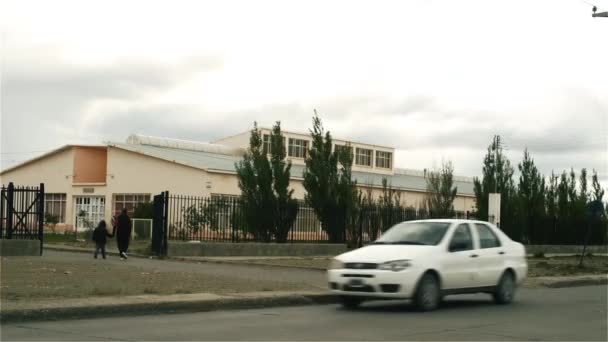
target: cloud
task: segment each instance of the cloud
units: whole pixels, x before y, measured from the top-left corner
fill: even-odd
[[[387,2],[380,5],[353,4],[346,14],[340,4],[311,3],[295,8],[281,2],[243,3],[236,14],[232,3],[187,2],[177,7],[169,3],[151,4],[135,25],[132,18],[141,11],[139,4],[122,5],[118,14],[111,5],[98,6],[94,12],[80,3],[54,2],[33,13],[30,4],[15,0],[3,17],[2,87],[0,91],[2,152],[51,149],[69,142],[96,143],[107,140],[122,141],[132,132],[206,141],[248,130],[255,119],[261,126],[270,126],[279,119],[286,130],[308,132],[315,107],[335,138],[397,147],[397,167],[427,168],[451,158],[459,175],[480,175],[482,158],[494,134],[502,135],[514,167],[527,146],[543,173],[573,167],[597,168],[603,180],[608,178],[607,69],[600,67],[608,57],[601,20],[591,20],[586,4],[516,1],[507,3],[491,16],[478,14],[486,2]],[[538,17],[549,5],[552,15]],[[10,156],[20,160],[32,154]]]
[[[215,56],[207,56],[184,58],[179,63],[169,64],[159,64],[134,60],[121,60],[99,65],[75,64],[61,57],[60,50],[49,48],[34,48],[23,51],[13,51],[3,60],[2,85],[0,92],[0,100],[2,116],[2,152],[52,149],[61,144],[80,142],[100,142],[108,133],[112,136],[116,126],[104,132],[98,130],[86,131],[82,129],[94,114],[98,107],[111,103],[121,107],[147,102],[151,99],[163,95],[201,73],[219,70],[224,66],[222,60]],[[148,123],[145,119],[139,121],[140,125]],[[8,159],[3,156],[3,162]]]

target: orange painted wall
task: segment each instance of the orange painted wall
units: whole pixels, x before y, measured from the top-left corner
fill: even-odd
[[[73,183],[106,183],[107,163],[107,148],[91,147],[74,147],[74,174]]]

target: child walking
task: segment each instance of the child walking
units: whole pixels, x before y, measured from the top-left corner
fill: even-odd
[[[105,247],[107,241],[107,237],[114,237],[114,231],[111,235],[107,230],[105,220],[101,220],[98,225],[94,230],[92,239],[96,243],[96,247],[94,257],[96,260],[99,252],[101,252],[103,259],[106,259]]]

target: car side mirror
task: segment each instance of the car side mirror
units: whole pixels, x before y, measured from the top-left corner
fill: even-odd
[[[466,250],[468,249],[468,243],[465,241],[452,241],[449,247],[449,251],[452,252],[456,252]]]

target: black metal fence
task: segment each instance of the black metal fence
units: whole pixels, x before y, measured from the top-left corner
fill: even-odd
[[[364,205],[359,212],[359,217],[356,221],[359,226],[350,228],[350,233],[347,229],[346,236],[346,240],[351,242],[358,241],[357,245],[362,245],[375,240],[385,231],[397,224],[401,222],[441,217],[445,218],[470,219],[474,218],[470,212],[456,211],[448,217],[444,215],[435,215],[427,211],[417,209],[413,207],[383,207],[379,205]]]
[[[256,241],[254,234],[247,229],[244,206],[243,202],[237,196],[209,197],[204,197],[168,195],[168,236],[170,240],[188,240],[225,242]],[[322,231],[321,225],[312,208],[306,206],[300,201],[296,218],[288,237],[288,242],[324,242],[329,240],[326,233]]]
[[[37,187],[14,186],[13,182],[8,185],[0,187],[0,239],[36,239],[40,240],[40,253],[42,254],[44,216],[44,183]]]
[[[172,195],[167,195],[168,201],[167,220],[168,240],[235,242],[260,240],[247,227],[245,215],[244,204],[238,196],[219,196],[203,197]],[[375,240],[381,233],[397,223],[410,220],[422,219],[432,217],[429,213],[411,208],[392,208],[388,210],[377,206],[368,206],[361,209],[355,229],[345,229],[343,238],[344,242],[355,241],[360,244]],[[312,208],[306,205],[304,201],[300,201],[296,218],[287,238],[287,242],[307,242],[316,243],[329,241],[329,236],[322,228],[320,222]],[[467,218],[467,213],[457,212],[454,218]]]
[[[159,201],[159,216],[154,219],[160,236],[167,236],[169,240],[230,242],[265,241],[248,229],[244,204],[238,196],[219,196],[203,197],[172,195],[166,192],[162,195],[162,206]],[[534,221],[529,227],[524,229],[524,223],[515,223],[500,228],[514,240],[532,244],[580,244],[586,242],[593,244],[606,244],[608,237],[608,228],[606,219],[592,221],[584,220],[570,220],[544,217]],[[344,242],[351,246],[360,246],[375,240],[384,232],[395,224],[406,221],[441,217],[448,218],[477,219],[472,212],[456,212],[451,215],[439,215],[409,207],[387,207],[374,204],[363,206],[358,212],[357,217],[343,228],[343,232],[336,242]],[[329,235],[322,229],[321,224],[313,209],[300,200],[295,221],[287,237],[287,243],[322,243],[331,241]]]

